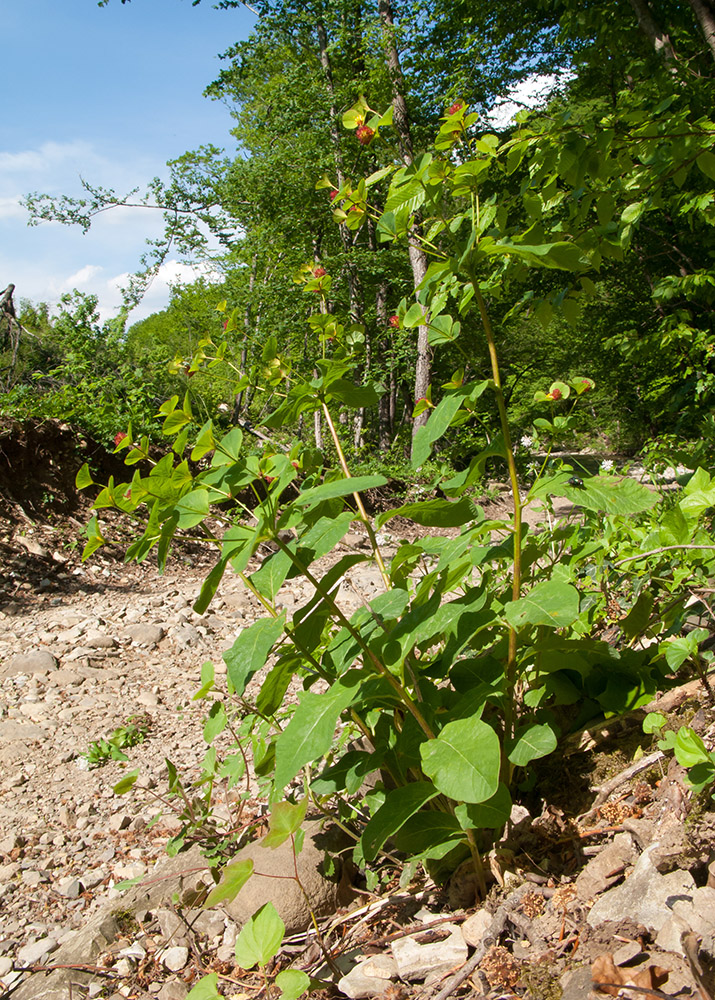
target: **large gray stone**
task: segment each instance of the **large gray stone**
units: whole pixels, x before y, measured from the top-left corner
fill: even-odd
[[[672,915],[674,903],[679,899],[691,899],[696,884],[688,871],[674,871],[664,876],[659,873],[652,861],[651,855],[659,846],[655,842],[640,857],[633,871],[623,884],[607,892],[599,898],[592,908],[587,919],[590,926],[594,927],[606,921],[620,921],[629,918],[657,932],[663,927]]]
[[[273,903],[286,926],[286,933],[291,934],[305,930],[311,923],[310,910],[303,893],[294,878],[294,858],[291,840],[274,849],[261,847],[261,841],[250,844],[239,852],[234,860],[251,859],[254,863],[254,874],[234,899],[222,908],[238,926],[243,926],[260,907],[269,901]],[[323,874],[325,852],[334,846],[334,835],[321,830],[321,824],[317,822],[304,823],[305,835],[304,846],[296,861],[299,878],[316,917],[330,914],[352,897],[346,880],[332,881]]]
[[[127,626],[123,631],[124,637],[131,639],[134,643],[141,646],[152,647],[158,644],[164,636],[164,629],[157,625],[137,623]]]
[[[467,961],[468,949],[459,927],[444,926],[451,931],[449,937],[445,939],[423,944],[414,937],[406,937],[392,942],[391,949],[396,962],[400,978],[408,982],[426,980],[431,981],[463,965]]]
[[[115,918],[105,912],[100,914],[74,935],[72,939],[53,953],[53,964],[77,965],[93,964],[97,958],[119,936],[119,928]],[[88,986],[90,982],[98,978],[92,974],[76,969],[56,969],[49,973],[36,973],[29,976],[17,989],[13,995],[13,1000],[66,1000],[69,995],[70,983],[75,987],[83,985]]]
[[[386,954],[378,954],[365,959],[357,965],[345,976],[338,981],[338,989],[353,1000],[358,1000],[380,996],[391,985],[391,981],[398,977],[397,965],[393,957]]]
[[[46,649],[35,649],[12,656],[0,669],[0,676],[7,677],[15,676],[19,674],[28,674],[45,673],[57,669],[58,664],[57,659]]]

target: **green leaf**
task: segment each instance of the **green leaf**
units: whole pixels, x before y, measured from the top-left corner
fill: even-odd
[[[661,713],[657,712],[652,712],[647,714],[642,724],[643,731],[647,734],[652,734],[660,731],[667,723],[667,717]]]
[[[631,640],[642,634],[647,627],[649,622],[654,603],[654,598],[647,590],[643,590],[626,617],[620,624],[622,629],[629,640]]]
[[[199,980],[187,995],[186,1000],[222,1000],[221,994],[218,993],[218,973],[212,973]]]
[[[327,387],[328,398],[332,397],[342,402],[347,406],[354,408],[371,407],[377,405],[379,397],[373,385],[365,385],[359,386],[342,379],[338,379]]]
[[[193,610],[198,614],[203,614],[209,606],[224,575],[227,563],[226,559],[222,558],[212,569],[204,580],[198,597],[193,606]]]
[[[469,498],[462,498],[458,501],[440,500],[431,500],[407,504],[393,510],[384,512],[376,517],[376,528],[380,528],[391,519],[398,516],[409,519],[422,526],[447,527],[456,527],[464,525],[480,517],[481,511]]]
[[[271,902],[267,902],[247,922],[242,929],[236,941],[235,950],[236,961],[242,969],[249,970],[256,965],[265,966],[277,954],[285,934],[285,925]]]
[[[588,261],[584,259],[582,251],[576,244],[564,241],[541,245],[529,244],[518,244],[504,240],[484,247],[487,255],[492,256],[504,255],[517,257],[529,263],[544,267],[574,271],[585,269],[589,267]]]
[[[211,467],[217,467],[227,465],[231,465],[238,462],[243,439],[243,433],[240,427],[234,427],[231,431],[222,438],[219,442],[215,444],[215,452],[212,458]]]
[[[507,603],[504,610],[506,620],[512,628],[518,629],[526,625],[546,625],[556,628],[567,627],[575,622],[579,613],[579,593],[572,585],[556,580],[549,580],[536,584],[526,596],[516,601]]]
[[[461,390],[444,397],[432,412],[426,424],[419,428],[413,439],[411,464],[414,469],[419,468],[429,457],[433,443],[445,434],[468,392]]]
[[[311,982],[310,978],[304,971],[292,969],[288,969],[278,973],[274,981],[280,992],[280,996],[281,1000],[296,1000],[310,988]]]
[[[440,793],[430,782],[411,782],[411,783],[388,792],[385,801],[366,825],[360,841],[364,858],[368,862],[373,861],[386,841],[402,827],[407,820],[417,812],[428,802]]]
[[[201,668],[201,688],[193,695],[192,700],[202,700],[213,688],[215,676],[214,664],[210,661],[205,661]]]
[[[255,863],[250,859],[244,859],[230,863],[223,869],[219,884],[212,889],[203,905],[205,909],[215,906],[222,902],[229,902],[236,897],[253,873]]]
[[[123,777],[113,788],[113,793],[117,795],[122,795],[129,791],[133,787],[137,780],[139,775],[139,770],[134,770]]]
[[[680,765],[687,768],[702,763],[712,760],[701,738],[689,727],[681,727],[677,735],[674,750],[676,759]]]
[[[463,830],[476,829],[501,829],[509,819],[512,807],[512,801],[508,787],[500,781],[496,792],[492,797],[484,802],[477,804],[460,803],[455,809],[455,815]]]
[[[384,208],[385,212],[410,216],[423,204],[426,198],[426,190],[419,180],[415,179],[406,183],[397,183],[393,180]]]
[[[165,418],[162,428],[162,433],[166,436],[171,436],[177,433],[190,422],[190,418],[181,410],[176,409]]]
[[[286,615],[285,611],[276,618],[262,618],[241,631],[231,648],[223,653],[223,658],[226,663],[228,679],[235,694],[239,697],[244,693],[247,684],[253,676],[266,662],[273,646],[283,634]]]
[[[434,783],[438,790],[456,801],[479,803],[486,801],[496,793],[499,783],[500,749],[498,736],[488,724],[477,718],[467,718],[448,723],[442,730],[437,738],[422,743],[420,749],[423,771]]]
[[[579,506],[596,511],[602,511],[610,515],[629,516],[649,509],[658,503],[658,496],[644,485],[629,478],[618,479],[604,474],[583,480],[583,487],[571,488],[566,494]]]
[[[87,463],[84,463],[78,471],[75,480],[76,487],[81,490],[89,486],[93,485],[93,480]]]
[[[298,506],[313,506],[323,500],[347,496],[355,492],[359,492],[385,485],[388,480],[382,475],[369,475],[337,480],[304,490],[293,503]]]
[[[715,181],[715,154],[709,150],[705,150],[697,157],[696,162],[699,169],[711,180]]]
[[[355,688],[346,684],[349,674],[335,683],[325,693],[305,692],[301,697],[297,708],[288,725],[276,740],[276,762],[274,778],[274,787],[276,791],[282,790],[299,772],[306,763],[318,761],[330,748],[339,716],[355,698]]]
[[[223,705],[220,701],[216,701],[212,706],[205,720],[203,731],[203,736],[204,740],[207,744],[211,744],[216,737],[225,729],[227,722],[227,716],[226,711]]]
[[[202,522],[209,515],[209,505],[208,492],[204,489],[198,489],[189,493],[178,502],[175,509],[178,514],[178,527],[184,529],[193,527]]]
[[[508,754],[508,760],[516,766],[524,766],[531,761],[545,756],[553,752],[557,745],[557,738],[551,726],[546,724],[535,724],[525,726],[518,729]]]
[[[269,822],[269,832],[260,843],[263,848],[277,848],[299,829],[305,817],[308,799],[304,798],[300,803],[296,804],[287,801],[276,803],[272,806]]]
[[[135,877],[123,880],[117,883],[113,886],[114,890],[121,892],[127,891],[127,890],[132,888],[141,882],[144,876]]]

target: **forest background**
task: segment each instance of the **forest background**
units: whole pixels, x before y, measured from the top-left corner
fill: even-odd
[[[26,201],[35,220],[56,219],[88,229],[97,213],[127,203],[154,204],[165,212],[166,234],[151,247],[126,297],[130,307],[171,250],[222,278],[177,288],[167,309],[129,327],[126,309],[113,321],[100,323],[95,298],[75,292],[53,313],[47,305],[21,302],[15,325],[7,312],[2,325],[2,413],[13,416],[57,416],[108,443],[131,423],[135,433],[161,440],[160,404],[170,395],[188,393],[198,414],[228,424],[232,417],[258,424],[277,404],[273,391],[235,393],[220,366],[207,373],[169,362],[192,356],[203,337],[223,338],[255,388],[269,338],[297,378],[311,375],[326,346],[305,321],[320,307],[363,329],[363,378],[382,387],[378,406],[361,410],[341,431],[359,466],[404,469],[413,432],[424,420],[464,358],[408,309],[431,258],[397,243],[377,221],[386,204],[388,176],[371,185],[368,217],[333,192],[391,165],[412,162],[432,150],[441,115],[461,103],[473,113],[468,132],[494,134],[503,145],[526,133],[538,137],[540,166],[512,164],[490,181],[489,197],[510,212],[517,198],[533,244],[542,240],[546,222],[566,240],[575,237],[558,183],[568,176],[599,251],[575,277],[555,267],[541,268],[531,281],[503,280],[488,290],[514,436],[538,448],[536,390],[587,372],[598,389],[569,425],[569,446],[589,444],[606,453],[642,449],[691,466],[711,453],[713,436],[712,244],[714,156],[706,118],[712,105],[713,11],[707,0],[674,3],[625,0],[595,5],[552,1],[527,4],[431,3],[264,3],[251,38],[226,48],[223,69],[207,93],[231,106],[240,153],[233,159],[209,145],[171,161],[169,181],[152,181],[145,195],[125,198],[88,183],[82,200],[31,195]],[[442,440],[437,458],[458,467],[489,444],[498,428],[487,401]],[[483,115],[518,82],[542,78],[558,81],[546,105],[495,128]],[[372,108],[394,108],[395,122],[372,136],[341,120],[362,96]],[[467,376],[488,371],[487,346],[473,336]],[[336,225],[333,215],[351,207],[357,216]],[[320,427],[292,427],[304,436]]]

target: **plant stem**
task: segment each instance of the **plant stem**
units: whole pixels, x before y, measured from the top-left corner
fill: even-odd
[[[513,501],[513,549],[512,600],[518,600],[521,593],[522,504],[505,403],[492,325],[476,275],[472,272],[471,277],[488,347],[497,405],[504,444]],[[514,716],[516,681],[517,631],[511,626],[508,635],[508,655],[506,668],[507,696],[505,708],[505,742],[513,737],[515,723]]]
[[[347,618],[330,593],[326,591],[311,572],[276,534],[274,541],[289,558],[299,572],[315,589],[320,598],[332,608],[336,618],[358,644],[363,652],[364,661],[369,660],[376,672],[385,678],[395,691],[406,708],[413,716],[420,727],[428,738],[433,739],[435,735],[417,705],[397,678],[380,661],[366,643],[360,634]]]
[[[473,830],[467,830],[467,837],[477,880],[479,892],[482,900],[486,899],[487,891],[484,869],[481,857],[476,841],[475,835]]]
[[[666,552],[680,550],[692,550],[715,551],[715,546],[709,545],[686,544],[680,545],[672,545],[654,549],[616,561],[612,565],[614,568],[625,564],[629,562],[646,558]]]
[[[369,536],[375,558],[386,589],[389,590],[391,586],[391,581],[381,554],[372,524],[368,516],[359,492],[355,491],[353,496]],[[342,470],[347,479],[352,479],[346,460],[333,420],[327,405],[323,402],[322,407],[325,418],[335,445]]]

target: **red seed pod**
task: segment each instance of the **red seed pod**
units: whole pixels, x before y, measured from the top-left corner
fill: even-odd
[[[400,324],[399,316],[395,314],[390,317],[389,321],[389,325],[395,328],[399,328]]]
[[[465,105],[462,100],[457,100],[448,108],[447,113],[449,115],[455,114],[463,109]]]
[[[127,436],[126,432],[120,431],[114,436],[114,442],[116,448]]]
[[[369,145],[375,134],[375,130],[366,125],[360,125],[356,131],[356,136],[361,145]]]

